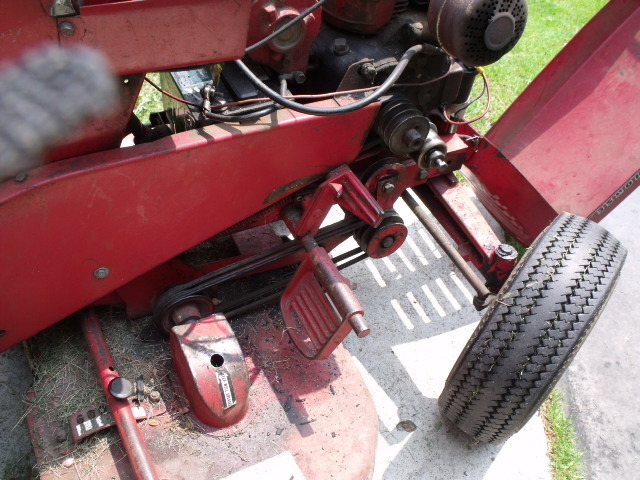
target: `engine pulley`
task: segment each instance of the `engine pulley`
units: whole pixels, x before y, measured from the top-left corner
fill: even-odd
[[[431,129],[431,125],[428,119],[403,95],[396,95],[393,99],[388,102],[381,110],[377,118],[376,129],[378,133],[392,152],[396,154],[407,154],[418,151],[422,146],[424,140],[428,135]]]

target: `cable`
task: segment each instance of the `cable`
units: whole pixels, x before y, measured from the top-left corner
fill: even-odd
[[[388,86],[389,80],[398,78],[404,70],[406,62],[398,73],[397,70],[403,60],[408,61],[417,51],[409,52],[418,47],[423,47],[419,45],[407,50],[390,76],[381,86],[376,86],[318,94],[287,95],[287,96],[280,95],[272,91],[278,98],[268,97],[253,98],[221,104],[211,105],[211,109],[220,109],[243,105],[248,105],[273,100],[281,104],[277,99],[281,98],[287,100],[317,100],[331,98],[338,96],[367,92],[377,90],[373,99],[373,95],[353,104],[342,107],[320,109],[313,107],[307,107],[293,102],[283,105],[299,112],[302,108],[306,109],[301,113],[308,113],[318,115],[337,115],[363,107],[371,103],[384,94],[389,88],[399,88],[424,86],[441,80],[449,76],[449,71],[437,77],[422,82],[406,83],[398,83]],[[201,109],[203,106],[180,98],[164,90],[145,76],[146,81],[162,94],[182,103]],[[233,120],[233,114],[224,115],[212,113],[207,117],[220,121],[244,121],[248,119],[238,116],[241,120]],[[315,110],[329,111],[332,113],[316,113]],[[258,82],[268,89],[266,85],[261,83],[258,78]],[[242,63],[242,67],[248,68]],[[353,108],[355,104],[359,105]],[[314,110],[311,112],[305,110]],[[380,92],[384,87],[384,91]]]
[[[204,111],[204,115],[208,118],[216,121],[225,122],[236,122],[251,121],[271,113],[279,108],[279,106],[272,103],[256,111],[253,111],[256,106],[251,106],[244,109],[240,109],[241,111],[228,114],[222,114]],[[195,107],[199,109],[203,109],[203,106],[180,98],[168,92],[146,77],[145,80],[146,81],[162,94],[179,102]],[[219,105],[224,108],[230,105]]]
[[[245,49],[245,53],[249,53],[263,46],[297,23],[303,19],[311,13],[323,5],[327,0],[320,0],[312,6],[302,12],[296,17],[289,22],[284,25],[276,30],[266,37]]]
[[[482,89],[479,95],[478,95],[470,101],[466,102],[463,106],[454,112],[452,116],[455,117],[462,111],[468,108],[483,97],[486,91],[486,84],[483,80],[482,87]]]
[[[461,121],[455,121],[450,119],[445,110],[443,110],[443,114],[446,121],[454,125],[467,125],[471,123],[475,122],[481,119],[486,116],[490,108],[492,99],[490,85],[487,76],[483,68],[478,68],[478,70],[481,74],[483,78],[485,85],[487,93],[487,103],[485,109],[482,114],[473,119],[469,120]]]
[[[339,115],[355,111],[369,105],[377,100],[387,92],[394,85],[405,69],[412,57],[416,54],[433,47],[421,44],[410,48],[405,52],[392,72],[389,76],[370,96],[350,104],[342,106],[329,108],[315,107],[311,107],[299,104],[284,97],[267,86],[240,60],[233,60],[248,78],[255,87],[261,91],[268,97],[277,103],[292,110],[311,115],[324,116]]]
[[[253,112],[241,114],[222,114],[205,111],[204,114],[207,118],[222,122],[235,122],[252,121],[269,114],[279,109],[280,105],[272,104]]]
[[[178,97],[162,89],[162,88],[145,76],[144,80],[161,93],[179,102],[199,108],[202,108],[202,105],[197,104]]]
[[[288,95],[282,96],[287,99],[310,100],[317,100],[331,98],[338,96],[348,95],[358,93],[362,93],[375,90],[379,86],[374,86],[356,89],[331,92],[320,94],[310,94]],[[252,98],[223,104],[211,105],[212,110],[213,109],[230,107],[270,100],[268,97],[261,97],[257,98]],[[423,86],[439,81],[445,78],[449,75],[448,71],[444,74],[426,81],[415,83],[397,83],[392,87],[395,88],[416,87]]]

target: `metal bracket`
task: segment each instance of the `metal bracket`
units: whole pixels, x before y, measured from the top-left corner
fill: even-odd
[[[297,237],[301,237],[309,233],[316,235],[324,219],[333,205],[338,204],[357,217],[374,226],[379,225],[383,218],[384,210],[351,170],[346,166],[341,166],[329,173],[327,180],[319,186],[312,197],[303,199],[302,203],[303,213],[289,209],[285,212],[284,220],[291,232]]]
[[[73,414],[68,417],[70,430],[76,447],[80,441],[98,432],[116,425],[116,422],[107,405],[99,406],[94,405]],[[152,418],[166,412],[166,406],[159,397],[157,402],[150,402],[143,406],[134,400],[130,400],[131,407],[133,415],[136,420],[143,420]]]

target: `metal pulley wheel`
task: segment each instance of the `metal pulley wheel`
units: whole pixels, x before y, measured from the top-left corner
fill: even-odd
[[[165,307],[160,311],[154,312],[154,320],[159,330],[165,335],[169,335],[174,326],[208,317],[213,314],[214,306],[210,298],[204,295],[189,295],[178,300]]]
[[[368,226],[362,228],[355,233],[354,237],[361,248],[370,258],[382,258],[387,256],[399,249],[404,242],[408,234],[408,230],[404,224],[402,219],[395,210],[391,209],[385,212],[385,217],[378,227]]]
[[[430,121],[403,95],[397,95],[383,106],[378,115],[376,125],[376,130],[385,143],[394,154],[399,154],[403,155],[420,150],[425,139],[429,134],[432,127]]]

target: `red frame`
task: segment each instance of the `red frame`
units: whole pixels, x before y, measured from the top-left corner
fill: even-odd
[[[29,178],[23,183],[8,181],[0,186],[0,248],[5,259],[0,275],[1,328],[7,332],[0,339],[0,350],[4,350],[102,297],[155,267],[324,176],[328,169],[353,160],[358,154],[378,107],[373,106],[339,117],[313,117],[289,111],[279,111],[261,122],[248,126],[212,126],[171,136],[150,144],[96,153],[45,165],[29,173]],[[107,267],[110,273],[105,279],[95,278],[94,271],[100,267]],[[246,189],[246,179],[257,177],[262,181]],[[234,208],[218,208],[221,200]],[[271,145],[288,145],[285,149],[272,149]],[[335,101],[325,101],[323,105],[335,105]]]
[[[140,75],[126,78],[135,80],[118,115],[121,121],[97,143],[95,133],[82,132],[75,146],[57,155],[65,158],[32,170],[24,183],[8,181],[0,185],[0,248],[4,261],[0,276],[0,350],[4,350],[78,310],[102,298],[166,262],[188,248],[272,206],[271,218],[278,218],[281,205],[296,192],[323,177],[330,170],[341,164],[359,164],[358,155],[379,107],[375,104],[351,114],[334,117],[312,117],[283,109],[250,126],[218,125],[182,133],[149,144],[123,149],[104,149],[117,145],[125,130],[124,120],[141,82]],[[84,36],[58,37],[56,22],[38,2],[11,0],[0,5],[2,31],[24,28],[25,34],[4,36],[0,41],[4,58],[15,59],[18,53],[45,40],[93,42],[109,55],[120,74],[178,67],[195,62],[194,55],[203,63],[241,56],[246,41],[250,2],[192,0],[141,2],[93,2],[81,8],[80,15],[64,20],[84,22]],[[465,147],[470,180],[493,214],[522,242],[528,245],[556,214],[553,206],[533,184],[485,138]],[[207,50],[208,29],[196,30],[187,61],[174,51],[166,56],[166,41],[144,44],[145,49],[137,52],[135,68],[122,59],[127,56],[133,30],[115,31],[105,19],[139,16],[144,6],[149,6],[148,19],[190,9],[205,18],[223,13],[232,21],[221,23],[220,30],[229,34],[224,53]],[[448,201],[449,194],[433,182],[436,201],[431,206],[457,242],[477,266],[489,267],[496,238],[481,233],[486,224],[468,213],[468,204]],[[638,6],[627,0],[613,1],[588,28],[604,30],[597,38],[601,42],[613,35],[621,43],[631,25],[639,20]],[[509,117],[524,116],[525,107],[516,106],[490,134],[496,138],[509,130]],[[170,24],[159,33],[165,40],[181,35]],[[107,278],[96,278],[93,273],[102,266],[110,269]],[[626,17],[619,30],[602,23]],[[581,33],[573,50],[584,47],[587,35]],[[557,65],[542,77],[547,81],[557,73]],[[333,106],[337,101],[329,100],[318,104]],[[474,135],[467,126],[459,132]],[[527,123],[514,123],[523,130]],[[145,19],[140,28],[150,28]]]
[[[640,3],[635,0],[614,0],[609,2],[571,41],[516,100],[486,135],[486,140],[493,150],[482,150],[469,167],[474,173],[473,183],[490,212],[518,239],[528,245],[555,214],[565,211],[599,221],[640,184],[640,144],[633,123],[640,108],[640,83],[638,77],[637,33],[640,29]],[[523,185],[523,194],[510,190],[510,186],[497,184]],[[500,182],[492,178],[496,171],[500,172]],[[486,170],[481,162],[491,164]]]

